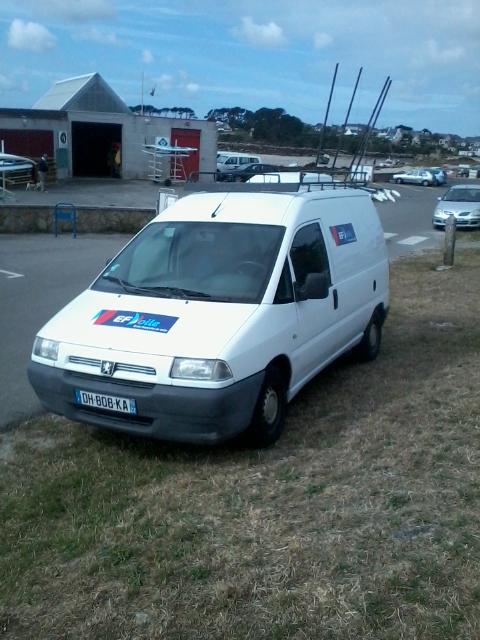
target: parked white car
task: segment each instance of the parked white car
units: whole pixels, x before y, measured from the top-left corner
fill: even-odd
[[[254,154],[250,154],[233,152],[217,152],[217,172],[222,176],[243,165],[262,163],[260,156]]]
[[[433,172],[429,170],[421,168],[411,169],[411,170],[393,175],[392,180],[398,184],[407,183],[414,184],[418,184],[424,186],[431,186],[437,183],[435,176]]]
[[[285,422],[287,403],[320,371],[345,352],[353,349],[360,360],[373,361],[379,352],[383,325],[389,309],[389,266],[383,230],[369,194],[357,188],[322,189],[320,184],[299,192],[285,184],[279,192],[231,193],[226,192],[196,193],[177,200],[137,234],[108,265],[91,286],[40,329],[34,343],[27,375],[44,408],[75,421],[125,433],[191,443],[215,443],[245,432],[255,446],[268,446],[278,440]]]

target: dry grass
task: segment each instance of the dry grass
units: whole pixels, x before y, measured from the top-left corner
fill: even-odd
[[[392,310],[385,327],[383,349],[377,362],[359,366],[346,356],[312,382],[291,405],[285,435],[275,448],[254,453],[233,444],[212,449],[175,446],[120,438],[46,415],[3,436],[0,445],[0,585],[0,634],[9,639],[250,639],[267,638],[480,639],[480,439],[480,373],[479,369],[480,251],[461,249],[452,271],[435,271],[442,255],[429,253],[392,264]]]

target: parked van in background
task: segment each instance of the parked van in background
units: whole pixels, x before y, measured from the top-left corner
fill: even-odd
[[[227,173],[236,168],[242,165],[261,163],[262,161],[260,157],[256,155],[233,152],[217,152],[217,172],[222,173]]]
[[[194,193],[176,201],[139,232],[109,264],[92,285],[37,332],[27,376],[45,409],[75,421],[130,434],[191,443],[217,443],[245,432],[253,446],[268,446],[279,438],[285,422],[287,403],[319,372],[346,351],[353,350],[359,360],[373,361],[379,352],[383,325],[389,309],[389,266],[383,230],[369,192],[332,185],[268,185],[277,191],[244,183],[249,192],[228,192],[229,182],[222,191]]]

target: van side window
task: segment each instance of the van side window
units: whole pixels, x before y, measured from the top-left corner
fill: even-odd
[[[238,158],[236,157],[229,157],[228,160],[226,160],[225,164],[229,164],[227,165],[234,164],[238,164]]]
[[[293,286],[288,259],[286,259],[284,265],[279,281],[273,302],[275,304],[284,304],[294,302]]]
[[[330,280],[330,272],[327,254],[323,237],[318,223],[314,223],[301,228],[296,234],[291,247],[290,254],[297,284],[301,287],[305,284],[306,277],[310,273],[327,273]]]

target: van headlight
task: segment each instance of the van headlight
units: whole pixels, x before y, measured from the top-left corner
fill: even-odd
[[[33,350],[33,354],[39,357],[54,361],[56,361],[58,357],[58,352],[60,344],[58,341],[51,340],[42,338],[37,336],[35,340]]]
[[[444,218],[449,217],[444,212],[442,209],[436,209],[435,211],[435,215],[441,218]]]
[[[478,209],[471,211],[470,214],[471,217],[480,217],[480,209]]]
[[[233,377],[231,370],[226,362],[219,360],[202,359],[180,358],[175,358],[170,373],[170,378],[197,380],[220,381],[228,380]]]

